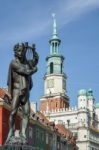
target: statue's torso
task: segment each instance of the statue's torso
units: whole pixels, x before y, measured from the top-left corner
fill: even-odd
[[[18,66],[22,67],[21,66],[20,62],[18,62],[17,60],[16,60],[14,60],[11,64],[11,75],[10,73],[11,77],[12,91],[14,89],[15,90],[16,89],[20,91],[25,90],[29,90],[30,84],[31,80],[30,82],[31,78],[30,80],[31,77],[28,75],[24,75],[17,72],[16,68],[12,67],[14,66],[14,62],[15,64],[16,62],[17,61],[17,65]]]

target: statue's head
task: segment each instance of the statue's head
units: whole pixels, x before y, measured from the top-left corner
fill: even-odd
[[[15,57],[22,58],[24,56],[25,46],[22,42],[22,44],[19,44],[19,43],[15,45],[14,48],[14,53]]]

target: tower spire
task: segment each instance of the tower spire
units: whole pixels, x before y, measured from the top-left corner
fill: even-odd
[[[55,39],[53,38],[58,38],[57,35],[57,31],[56,18],[55,19],[56,15],[55,13],[52,14],[53,22],[53,37],[51,38]]]
[[[59,52],[59,46],[61,42],[61,41],[58,37],[57,30],[56,19],[55,15],[56,17],[55,13],[52,14],[53,22],[53,31],[51,40],[49,41],[50,43],[50,54],[53,55],[57,54],[58,56]]]
[[[50,41],[49,40],[50,46],[50,53],[46,58],[46,72],[44,76],[44,96],[40,99],[41,101],[40,110],[45,113],[48,118],[50,118],[50,114],[52,110],[56,110],[64,108],[68,108],[69,106],[69,99],[66,93],[67,92],[66,87],[66,80],[67,78],[65,74],[64,73],[64,58],[59,51],[59,47],[61,43],[61,41],[58,36],[57,31],[56,19],[55,14],[52,14],[52,34]]]

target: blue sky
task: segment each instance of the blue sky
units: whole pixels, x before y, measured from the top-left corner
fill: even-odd
[[[67,84],[67,89],[69,97],[70,97],[71,105],[76,105],[77,101],[77,94],[78,90],[83,88],[87,89],[91,88],[94,92],[94,97],[96,98],[96,102],[99,102],[99,0],[49,0],[31,0],[27,1],[23,0],[12,0],[8,1],[4,0],[0,0],[0,52],[1,50],[0,57],[0,87],[6,87],[7,76],[8,68],[10,62],[13,57],[13,47],[15,43],[28,41],[30,44],[35,43],[40,57],[38,68],[38,72],[33,76],[34,86],[32,90],[30,99],[39,102],[40,97],[43,95],[43,77],[46,71],[46,64],[45,59],[47,55],[49,55],[50,48],[49,47],[49,41],[51,37],[52,33],[52,19],[51,15],[53,12],[56,13],[57,24],[58,28],[58,33],[59,37],[62,41],[60,48],[60,53],[65,56],[64,70],[68,77]]]

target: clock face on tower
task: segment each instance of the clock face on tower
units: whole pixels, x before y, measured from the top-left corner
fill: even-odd
[[[53,88],[54,86],[54,79],[51,79],[47,80],[47,88]]]

